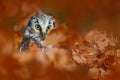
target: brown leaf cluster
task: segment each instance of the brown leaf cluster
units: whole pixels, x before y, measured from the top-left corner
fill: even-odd
[[[78,64],[83,65],[87,65],[89,68],[88,72],[91,78],[97,80],[106,80],[106,76],[110,75],[111,72],[112,74],[112,68],[119,64],[118,62],[119,60],[119,49],[116,48],[117,44],[117,40],[115,36],[113,36],[112,32],[110,35],[106,32],[101,30],[95,29],[87,33],[83,39],[79,39],[74,45],[72,51],[73,58]]]

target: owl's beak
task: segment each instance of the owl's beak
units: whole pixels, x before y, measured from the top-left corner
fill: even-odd
[[[44,33],[40,34],[41,36],[41,40],[45,40],[46,33],[42,32]]]

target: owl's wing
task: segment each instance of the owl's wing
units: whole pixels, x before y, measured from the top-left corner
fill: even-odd
[[[31,39],[27,38],[24,37],[19,48],[19,52],[21,53],[21,52],[29,47],[30,40]]]

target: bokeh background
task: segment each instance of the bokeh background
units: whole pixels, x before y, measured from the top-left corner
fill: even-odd
[[[20,0],[22,1],[16,0],[11,0],[13,1],[7,0],[1,0],[0,5],[1,3],[0,11],[1,9],[0,17],[1,15],[1,23],[7,23],[12,27],[21,20],[23,19],[32,13],[37,9],[41,9],[42,11],[46,13],[51,14],[57,17],[59,23],[66,23],[69,27],[74,29],[76,27],[80,29],[80,30],[85,29],[90,29],[97,26],[109,28],[112,28],[112,30],[115,30],[119,32],[119,28],[120,6],[119,7],[120,3],[119,0],[104,0],[98,1],[94,0],[92,1],[88,0],[82,1],[84,0],[62,0],[58,1],[52,0],[34,0],[36,1],[28,0]],[[7,19],[9,20],[6,20]]]
[[[63,41],[67,39],[66,38],[70,37],[70,34],[72,34],[71,40],[67,41],[66,45],[64,42],[64,45],[71,46],[74,41],[78,36],[79,35],[83,36],[91,30],[97,28],[107,31],[105,32],[110,32],[114,33],[118,40],[116,47],[118,49],[120,45],[119,46],[120,32],[120,0],[0,0],[0,60],[0,80],[94,80],[90,78],[89,79],[88,71],[88,67],[84,67],[79,65],[73,60],[72,55],[69,51],[69,50],[62,49],[60,45],[58,45],[60,38],[62,42]],[[20,55],[18,55],[16,50],[20,43],[25,26],[30,16],[34,14],[37,10],[40,10],[47,14],[52,15],[56,19],[58,28],[53,33],[58,33],[51,38],[55,38],[56,37],[57,42],[53,40],[49,40],[49,36],[48,39],[48,44],[50,43],[60,48],[55,48],[50,50],[47,55],[49,56],[49,59],[39,51],[35,45],[33,45],[31,50],[30,52],[26,52]],[[115,75],[111,74],[110,77],[105,78],[105,80],[119,80],[119,74]],[[115,67],[114,73],[120,73],[117,69],[119,67],[118,65],[116,69]]]

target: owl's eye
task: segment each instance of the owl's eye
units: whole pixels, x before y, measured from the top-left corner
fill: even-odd
[[[42,29],[41,28],[41,27],[38,23],[36,26],[35,24],[35,29],[38,30]]]
[[[46,29],[47,31],[52,27],[50,25],[46,27],[48,28]]]

